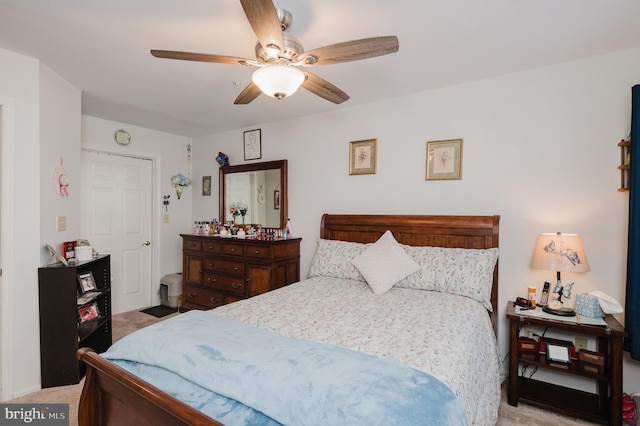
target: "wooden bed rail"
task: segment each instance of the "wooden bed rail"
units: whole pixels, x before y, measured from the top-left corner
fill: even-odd
[[[154,387],[104,358],[89,348],[80,348],[76,355],[79,360],[87,363],[87,372],[81,398],[83,402],[79,407],[78,420],[79,426],[107,426],[146,425],[150,426],[181,425],[187,426],[198,425],[205,425],[222,426],[222,424]]]

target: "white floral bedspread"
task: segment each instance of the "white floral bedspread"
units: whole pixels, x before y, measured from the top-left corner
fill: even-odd
[[[256,297],[216,308],[212,312],[288,336],[330,344],[375,355],[396,361],[433,375],[447,385],[461,400],[470,424],[495,426],[500,398],[500,384],[503,378],[496,341],[486,309],[479,303],[466,297],[424,290],[394,288],[382,295],[374,295],[365,282],[323,277],[315,277]]]

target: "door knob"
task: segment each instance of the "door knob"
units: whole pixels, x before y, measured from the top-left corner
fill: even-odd
[[[141,244],[144,246],[148,246],[151,245],[151,242],[148,240],[147,240]]]

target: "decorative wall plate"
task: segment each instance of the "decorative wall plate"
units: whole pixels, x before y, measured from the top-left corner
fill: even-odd
[[[131,141],[131,135],[125,130],[121,129],[117,131],[116,131],[114,135],[115,140],[118,144],[123,145],[128,145]]]

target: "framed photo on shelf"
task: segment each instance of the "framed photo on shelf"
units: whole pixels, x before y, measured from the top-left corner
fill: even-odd
[[[350,160],[349,175],[372,174],[376,174],[377,156],[377,140],[375,139],[356,141],[350,142]]]
[[[75,253],[76,241],[68,241],[70,242],[66,242],[62,243],[62,255],[65,259],[69,260],[71,259],[75,259]]]
[[[426,167],[426,180],[461,180],[462,172],[462,149],[463,139],[453,139],[451,140],[432,141],[427,142]]]
[[[274,190],[274,209],[280,209],[280,190]]]
[[[87,321],[93,319],[100,317],[99,309],[97,303],[92,304],[78,309],[78,313],[81,324],[82,323]]]
[[[92,291],[97,290],[97,288],[92,272],[86,272],[77,275],[80,287],[82,294]]]
[[[245,131],[243,135],[244,147],[244,161],[248,160],[261,159],[261,129],[254,129],[256,130]]]

